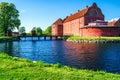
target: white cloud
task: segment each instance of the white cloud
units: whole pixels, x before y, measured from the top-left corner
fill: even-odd
[[[109,22],[116,21],[120,18],[114,18],[108,21]]]

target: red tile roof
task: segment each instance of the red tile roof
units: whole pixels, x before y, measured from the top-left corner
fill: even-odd
[[[111,21],[113,22],[108,22],[109,27],[110,26],[114,26],[116,22],[117,21]]]
[[[120,19],[116,20],[118,21],[113,21],[108,23],[109,26],[120,26]]]
[[[88,8],[86,8],[82,10],[77,12],[77,13],[74,14],[65,18],[64,23],[67,22],[69,22],[70,21],[81,17],[84,16],[84,13],[85,15],[88,10]]]

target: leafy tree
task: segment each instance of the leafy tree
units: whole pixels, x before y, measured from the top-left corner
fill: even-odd
[[[33,27],[32,31],[31,29],[32,36],[36,36],[36,27]]]
[[[16,28],[19,29],[20,23],[21,25],[19,18],[18,20],[19,14],[19,12],[16,8],[14,4],[5,2],[1,2],[0,5],[0,32],[4,34],[6,37],[7,35],[7,31],[12,31]]]
[[[45,35],[51,35],[52,33],[52,27],[50,26],[48,26],[46,30],[44,32]]]
[[[26,33],[25,27],[20,27],[19,30],[19,34],[21,35],[25,35]]]
[[[42,35],[42,29],[39,27],[37,27],[36,30],[37,35]]]

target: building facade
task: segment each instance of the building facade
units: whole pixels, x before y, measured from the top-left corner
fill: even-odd
[[[86,37],[93,36],[119,36],[120,34],[120,18],[118,21],[109,23],[104,21],[104,16],[101,10],[97,5],[96,3],[93,3],[92,6],[88,7],[89,6],[84,7],[86,8],[82,10],[77,10],[79,11],[74,14],[70,14],[72,15],[66,17],[64,20],[60,19],[57,20],[52,26],[53,35],[60,35],[58,34],[62,32],[61,36],[62,35],[67,35],[72,36],[70,35],[77,36],[88,36]],[[60,24],[62,27],[62,28],[58,25]]]
[[[63,20],[60,18],[52,24],[52,35],[57,36],[62,36],[63,34]]]

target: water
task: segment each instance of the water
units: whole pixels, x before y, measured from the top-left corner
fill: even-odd
[[[85,69],[100,70],[104,70],[108,72],[116,73],[120,73],[120,43],[109,43],[103,44],[89,43],[75,43],[58,40],[59,41],[54,40],[52,41],[48,40],[46,41],[42,40],[40,41],[20,41],[8,42],[0,43],[0,52],[3,52],[8,54],[12,56],[18,56],[16,57],[26,58],[34,61],[38,61],[40,60],[47,63],[60,63],[60,64],[81,69]]]

